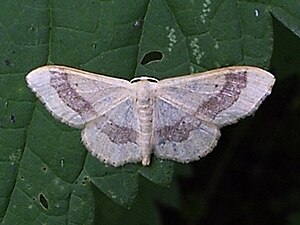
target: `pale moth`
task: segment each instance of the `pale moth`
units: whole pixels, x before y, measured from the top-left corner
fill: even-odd
[[[151,154],[154,153],[156,157],[186,163],[197,160],[211,152],[220,136],[220,128],[226,125],[234,123],[239,119],[254,113],[262,102],[270,93],[275,80],[274,76],[266,71],[255,67],[243,66],[229,67],[196,74],[165,79],[159,81],[154,78],[145,77],[135,78],[130,81],[91,73],[67,67],[52,65],[38,68],[30,72],[26,78],[28,85],[45,105],[55,118],[73,127],[82,129],[82,140],[88,150],[95,156],[103,162],[117,167],[129,163],[142,162],[143,165],[149,165]]]

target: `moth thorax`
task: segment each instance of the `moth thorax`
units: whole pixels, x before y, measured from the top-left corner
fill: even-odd
[[[136,100],[137,108],[142,111],[147,110],[147,108],[151,107],[152,109],[153,103],[153,97],[154,85],[156,85],[157,84],[144,80],[146,81],[141,81],[136,83]]]
[[[141,132],[144,133],[148,134],[152,132],[153,109],[153,91],[155,90],[155,86],[153,86],[157,84],[144,80],[146,81],[140,81],[135,84],[136,86],[136,106],[138,119],[141,127]]]

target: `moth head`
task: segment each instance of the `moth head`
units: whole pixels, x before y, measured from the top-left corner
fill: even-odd
[[[146,81],[153,82],[157,83],[159,81],[157,79],[153,77],[141,76],[142,77],[137,77],[132,79],[130,82],[133,83],[141,81]]]

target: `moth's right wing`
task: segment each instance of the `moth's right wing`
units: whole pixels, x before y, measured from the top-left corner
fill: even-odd
[[[108,111],[125,101],[131,96],[130,82],[125,80],[104,76],[62,66],[44,66],[31,71],[26,77],[28,85],[36,94],[46,107],[52,114],[56,118],[69,125],[77,128],[81,128],[88,122],[104,114]]]

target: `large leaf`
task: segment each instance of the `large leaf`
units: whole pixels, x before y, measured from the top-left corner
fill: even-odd
[[[25,75],[31,70],[44,64],[62,64],[88,70],[95,72],[129,79],[135,76],[146,75],[160,78],[192,73],[222,66],[245,64],[268,67],[272,51],[272,29],[271,12],[299,36],[299,3],[295,0],[286,5],[284,0],[266,1],[201,0],[197,1],[169,0],[120,0],[110,1],[80,0],[76,1],[40,0],[15,1],[1,0],[0,11],[0,195],[0,219],[2,224],[93,224],[94,213],[93,185],[114,201],[128,207],[134,199],[139,188],[139,173],[154,183],[166,185],[170,182],[173,172],[172,163],[153,158],[151,166],[145,168],[140,165],[127,165],[121,168],[114,168],[104,165],[89,155],[80,140],[80,131],[68,127],[55,120],[36,99],[26,86]]]

